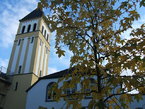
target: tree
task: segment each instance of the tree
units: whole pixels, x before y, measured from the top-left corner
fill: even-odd
[[[65,54],[64,45],[68,47],[73,54],[70,61],[71,63],[70,67],[75,67],[75,70],[72,75],[72,80],[71,84],[81,83],[88,87],[90,82],[89,78],[95,75],[98,78],[94,81],[96,82],[96,87],[91,90],[87,93],[92,94],[93,98],[88,105],[90,109],[93,107],[101,109],[114,107],[116,108],[128,108],[127,104],[133,100],[133,98],[128,93],[135,89],[140,92],[134,98],[137,99],[141,99],[141,94],[145,92],[145,82],[144,78],[145,66],[145,46],[144,48],[145,40],[144,36],[145,32],[145,24],[141,25],[141,28],[133,29],[132,25],[134,21],[138,20],[140,16],[137,10],[138,6],[144,6],[144,1],[140,2],[137,0],[47,0],[41,0],[41,5],[49,10],[48,19],[49,28],[53,31],[56,31],[56,45],[57,53],[59,57]],[[68,101],[68,103],[76,106],[80,106],[79,101],[83,99],[82,95],[86,93],[82,93],[82,88],[81,91],[77,92],[78,101],[73,103]],[[126,40],[127,35],[122,37],[123,33],[129,29],[133,30],[130,34],[131,38]],[[131,72],[135,75],[126,77],[127,76],[120,76],[123,71]],[[123,84],[123,87],[120,87],[120,84]],[[62,87],[63,90],[67,85]]]

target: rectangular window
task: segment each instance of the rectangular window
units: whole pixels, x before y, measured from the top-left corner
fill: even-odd
[[[14,91],[15,90],[16,91],[18,87],[18,82],[16,82],[15,87]]]
[[[31,38],[31,43],[33,43],[34,39],[34,37]]]
[[[21,70],[22,66],[19,66],[18,73],[19,75],[21,72]]]
[[[20,45],[21,41],[21,39],[19,39],[18,43],[18,47]]]
[[[64,90],[64,94],[66,94],[66,99],[71,99],[69,100],[74,99],[75,99],[75,96],[72,95],[75,94],[77,90],[77,84],[75,84],[73,88],[67,88]],[[70,82],[71,81],[67,81],[68,87],[70,83]]]
[[[65,94],[68,95],[74,94],[76,91],[77,89],[75,84],[75,88],[68,88],[65,90]]]
[[[84,90],[83,91],[85,94],[84,98],[87,99],[91,99],[92,97],[92,93],[90,92],[96,90],[96,84],[97,84],[94,78],[88,78],[89,82],[90,83],[86,86],[83,82],[82,85],[82,86]]]
[[[40,76],[39,74],[40,78],[42,75],[42,71],[40,69]]]

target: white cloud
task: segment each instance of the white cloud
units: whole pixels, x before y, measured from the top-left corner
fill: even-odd
[[[57,54],[56,55],[55,42],[55,34],[57,33],[53,32],[51,37],[50,40],[51,47],[50,48],[49,64],[50,69],[49,67],[48,69],[48,72],[50,72],[54,73],[54,70],[53,72],[49,70],[51,70],[51,68],[57,69],[55,71],[55,72],[59,70],[60,71],[61,70],[65,70],[63,69],[69,68],[70,62],[70,58],[72,55],[72,54],[67,48],[66,51],[65,56],[63,56],[59,58]],[[65,48],[66,47],[62,48],[65,49]]]
[[[2,11],[1,13],[0,28],[1,31],[0,36],[1,34],[0,43],[0,47],[4,47],[8,48],[8,47],[12,46],[12,44],[16,34],[19,22],[20,19],[27,15],[30,11],[31,10],[36,8],[33,7],[37,7],[36,0],[24,0],[20,2],[13,1],[16,2],[15,5],[11,4],[7,1],[3,2],[1,5],[4,9],[0,11]],[[25,5],[26,4],[28,5]]]
[[[56,68],[48,67],[48,74],[52,74],[53,73],[58,72],[58,70]]]
[[[8,59],[4,59],[0,58],[0,71],[4,72],[5,74],[7,69],[8,63]]]
[[[37,3],[37,0],[23,0],[28,3],[35,4]]]

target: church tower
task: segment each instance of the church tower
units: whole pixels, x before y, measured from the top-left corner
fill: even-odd
[[[26,91],[31,85],[37,81],[39,77],[44,76],[48,74],[48,61],[50,45],[49,43],[50,37],[50,31],[48,28],[47,24],[47,20],[40,5],[38,3],[38,7],[33,11],[29,14],[20,20],[20,23],[18,29],[17,34],[15,38],[11,55],[7,71],[7,74],[11,76],[12,78],[12,83],[8,93],[6,97],[6,102],[4,108],[5,109],[25,109],[26,101]]]
[[[8,71],[7,73],[11,75],[18,74],[22,74],[33,73],[37,75],[39,77],[47,75],[48,65],[48,59],[49,51],[50,43],[49,45],[50,32],[47,26],[46,19],[42,10],[43,9],[38,8],[36,9],[22,19],[20,21],[19,27],[17,33],[14,43],[13,48],[11,55],[10,61],[9,62]]]

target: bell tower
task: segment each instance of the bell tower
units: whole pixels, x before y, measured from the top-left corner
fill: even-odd
[[[26,91],[31,85],[37,81],[39,77],[44,76],[48,74],[48,61],[50,45],[49,42],[51,33],[47,25],[47,18],[46,18],[42,9],[39,3],[38,2],[38,6],[36,9],[20,20],[20,22],[17,33],[15,38],[11,55],[7,71],[7,74],[11,76],[12,78],[12,83],[9,91],[6,97],[6,102],[4,108],[5,109],[25,109],[26,97]]]
[[[50,44],[49,45],[50,32],[47,26],[46,19],[42,10],[38,6],[36,9],[22,19],[20,21],[19,27],[17,33],[14,43],[12,53],[11,52],[11,57],[9,62],[8,71],[7,73],[11,75],[18,74],[22,74],[33,73],[37,75],[39,77],[47,75],[48,74],[47,70],[48,70],[47,64],[48,66],[48,60]]]

